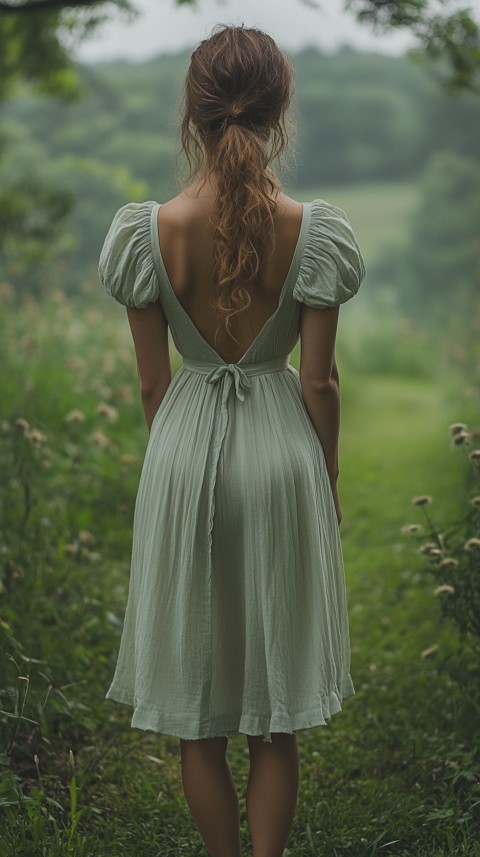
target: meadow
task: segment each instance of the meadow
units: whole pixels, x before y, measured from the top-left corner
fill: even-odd
[[[114,668],[127,592],[133,506],[148,435],[139,400],[134,353],[124,311],[89,281],[75,300],[55,290],[39,302],[26,298],[19,308],[11,285],[1,284],[0,346],[2,350],[0,445],[2,535],[0,547],[0,837],[2,857],[140,857],[208,857],[189,815],[182,792],[178,739],[130,729],[130,709],[104,699]],[[464,526],[478,527],[480,520],[472,499],[480,495],[480,466],[471,455],[480,445],[477,380],[461,343],[375,309],[365,280],[365,301],[359,297],[341,310],[337,351],[342,397],[339,488],[352,650],[352,674],[356,692],[327,726],[298,733],[301,774],[299,804],[285,857],[480,856],[480,706],[478,653],[471,636],[461,640],[457,624],[443,615],[440,603],[451,594],[440,589],[434,559],[422,546],[435,540],[444,558]],[[398,237],[415,198],[414,187],[378,187],[310,191],[303,198],[323,196],[348,210],[368,263],[379,243]],[[243,798],[249,770],[245,735],[230,740],[229,758],[241,799],[244,854],[251,854]],[[452,424],[467,426],[463,442],[455,442]],[[171,356],[174,372],[181,363],[172,345]],[[298,367],[299,347],[290,360]]]

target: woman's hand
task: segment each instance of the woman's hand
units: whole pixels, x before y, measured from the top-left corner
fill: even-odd
[[[337,518],[338,524],[339,526],[342,519],[342,517],[339,500],[337,484],[336,483],[332,485],[331,484],[331,488],[334,501]]]

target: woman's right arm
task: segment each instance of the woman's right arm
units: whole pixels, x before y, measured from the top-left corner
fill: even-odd
[[[337,479],[339,474],[338,453],[338,446],[340,422],[340,402],[338,370],[335,359],[335,344],[339,310],[339,306],[317,309],[302,305],[300,327],[301,347],[300,368],[299,372],[302,394],[306,409],[323,448],[327,471],[337,511],[338,524],[341,518],[337,492]]]

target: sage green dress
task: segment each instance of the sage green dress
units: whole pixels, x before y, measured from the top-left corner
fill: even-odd
[[[365,274],[364,262],[346,213],[321,198],[305,204],[297,245],[277,308],[239,363],[226,364],[201,336],[172,289],[162,258],[157,233],[158,202],[128,203],[115,214],[100,255],[99,276],[108,293],[123,305],[141,308],[160,300],[174,343],[183,359],[152,422],[135,504],[129,593],[115,674],[106,697],[133,707],[131,726],[188,739],[247,733],[271,742],[271,732],[289,732],[324,724],[355,691],[350,673],[350,642],[342,545],[322,447],[304,404],[298,373],[288,359],[298,340],[301,303],[318,308],[340,305],[355,295]]]

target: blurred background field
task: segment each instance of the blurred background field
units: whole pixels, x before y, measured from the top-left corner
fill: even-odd
[[[404,56],[394,57],[344,48],[329,56],[311,47],[295,53],[298,136],[283,178],[287,192],[301,201],[321,197],[346,210],[363,253],[368,273],[357,297],[341,309],[337,353],[341,383],[340,499],[356,693],[327,727],[298,734],[302,771],[301,797],[286,855],[369,857],[386,854],[421,857],[480,855],[479,647],[480,623],[480,174],[479,162],[480,100],[471,91],[454,98],[442,91],[429,71]],[[57,94],[40,94],[23,78],[1,103],[0,373],[0,836],[2,855],[99,857],[207,854],[188,814],[181,789],[178,739],[130,730],[129,709],[104,701],[115,663],[127,591],[134,501],[148,435],[138,393],[134,352],[124,310],[103,293],[96,272],[99,250],[114,212],[128,200],[167,199],[175,194],[176,108],[188,50],[144,61],[74,65],[83,97],[68,103]],[[249,767],[243,735],[230,742],[230,760],[241,793]],[[242,802],[242,838],[248,855],[249,842]],[[173,370],[181,364],[171,345]],[[298,367],[299,345],[290,360]]]

